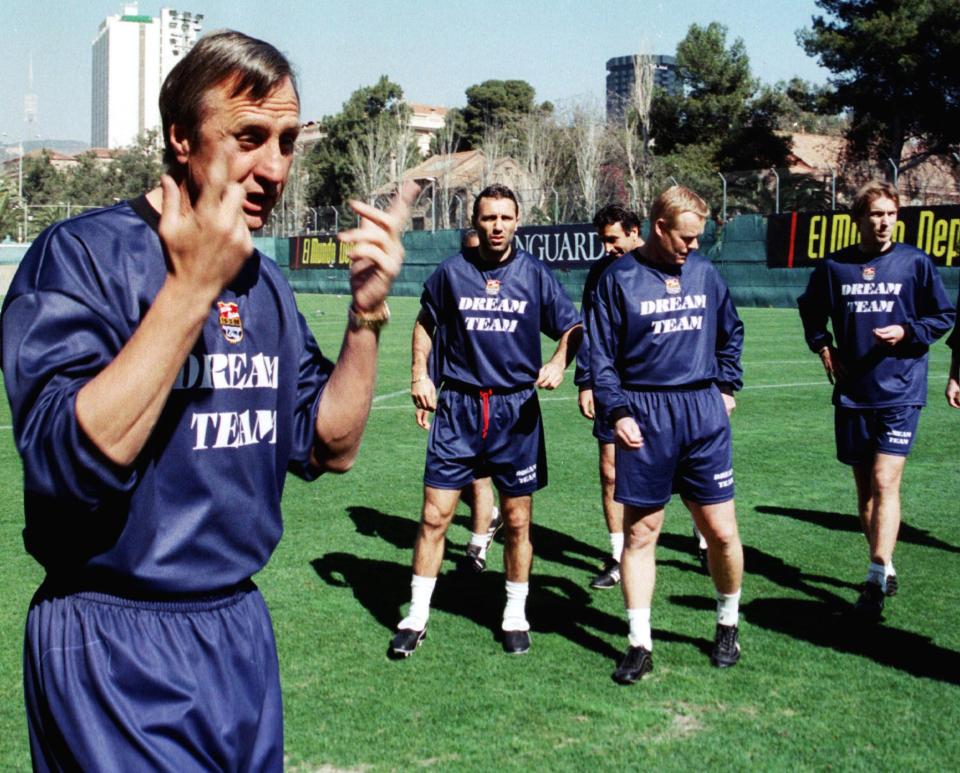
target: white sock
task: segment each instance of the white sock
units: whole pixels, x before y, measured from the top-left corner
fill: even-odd
[[[694,534],[698,541],[698,547],[703,550],[707,550],[708,546],[707,542],[704,536],[699,530],[694,522],[693,529]]]
[[[620,532],[612,532],[609,534],[611,547],[611,557],[618,562],[620,561],[624,544],[624,535],[622,531]]]
[[[886,593],[887,589],[887,578],[897,575],[895,569],[892,563],[884,565],[871,562],[868,568],[867,582],[877,582]]]
[[[629,632],[628,639],[631,646],[638,647],[642,647],[652,652],[652,635],[650,619],[651,612],[651,608],[635,608],[633,609],[627,609],[627,613],[629,625]]]
[[[471,532],[470,545],[480,548],[479,553],[480,558],[485,558],[488,544],[487,534],[485,532],[481,534]]]
[[[717,620],[719,624],[727,626],[734,626],[738,625],[739,617],[739,602],[741,594],[739,589],[736,593],[730,594],[716,593],[717,605]]]
[[[408,614],[398,625],[398,629],[404,629],[423,630],[426,626],[429,615],[431,598],[436,582],[437,577],[429,577],[414,575],[411,582],[412,594],[411,602]]]
[[[868,567],[866,582],[876,584],[885,587],[886,572],[886,568],[882,563],[871,562]]]
[[[530,627],[525,615],[525,603],[529,589],[529,582],[512,582],[508,580],[505,582],[507,599],[503,614],[502,631],[528,631]]]

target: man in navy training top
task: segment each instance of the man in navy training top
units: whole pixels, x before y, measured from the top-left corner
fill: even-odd
[[[947,384],[945,395],[948,403],[951,407],[960,409],[960,324],[955,324],[954,328],[947,340],[947,344],[952,351]],[[957,308],[960,308],[960,291],[958,291]]]
[[[650,232],[645,244],[611,265],[598,282],[588,326],[595,397],[616,434],[616,499],[624,505],[625,543],[621,562],[622,584],[629,625],[629,645],[612,678],[622,684],[632,684],[652,669],[651,605],[655,580],[655,546],[663,524],[664,509],[674,490],[680,493],[708,544],[709,569],[716,589],[717,623],[711,661],[717,667],[733,666],[739,659],[738,614],[744,558],[735,516],[730,413],[736,408],[733,393],[742,386],[741,353],[744,330],[726,287],[709,260],[695,251],[709,211],[704,201],[691,190],[675,185],[659,195],[652,206]]]
[[[495,504],[495,499],[491,479],[486,477],[476,479],[461,491],[461,497],[471,510],[471,535],[461,566],[466,570],[481,573],[486,569],[487,552],[502,524],[499,508]],[[443,348],[433,341],[429,363],[428,375],[435,384],[440,382],[440,356]],[[479,246],[479,237],[475,229],[469,228],[463,234],[461,240],[461,252],[469,249],[476,250]],[[415,408],[415,418],[418,425],[426,431],[430,428],[430,411],[424,408]],[[415,327],[413,341],[414,346],[418,338]],[[420,323],[426,326],[429,321]]]
[[[2,362],[24,474],[27,548],[47,572],[27,614],[24,661],[25,694],[32,759],[36,770],[282,770],[284,763],[279,669],[270,616],[250,577],[264,566],[282,534],[280,499],[287,470],[307,479],[349,469],[357,453],[375,382],[379,328],[389,319],[385,297],[402,264],[401,232],[413,190],[407,189],[388,212],[353,203],[364,223],[340,236],[352,246],[350,318],[336,365],[322,356],[277,265],[253,248],[250,231],[261,228],[284,190],[300,125],[298,92],[290,64],[273,45],[228,30],[206,36],[172,69],[160,92],[167,171],[159,186],[139,198],[55,224],[32,243],[5,299],[2,320]]]
[[[615,466],[614,459],[614,435],[611,427],[603,420],[602,413],[595,404],[590,368],[590,352],[589,341],[586,335],[578,354],[574,380],[579,389],[578,398],[579,410],[584,417],[593,421],[593,433],[598,442],[599,468],[602,507],[610,539],[611,551],[600,571],[591,581],[590,586],[596,589],[614,588],[620,581],[620,561],[623,545],[623,506],[614,499]],[[585,321],[589,318],[594,290],[602,274],[615,260],[644,243],[640,235],[640,220],[635,213],[616,204],[610,204],[599,210],[592,221],[605,250],[605,256],[591,266],[584,284],[581,307],[581,313]]]
[[[412,395],[416,407],[436,411],[427,446],[422,517],[414,550],[411,605],[387,651],[392,658],[412,655],[425,636],[432,593],[442,564],[445,536],[462,488],[478,477],[490,476],[499,491],[505,534],[504,557],[507,599],[502,622],[504,651],[520,655],[531,648],[525,606],[532,555],[529,532],[532,512],[532,493],[548,483],[543,431],[536,388],[554,389],[561,384],[565,367],[576,354],[582,329],[577,311],[550,270],[535,257],[513,246],[513,239],[520,213],[515,193],[503,185],[491,185],[474,200],[473,221],[481,242],[477,250],[467,250],[444,261],[425,283],[421,299],[422,313],[414,329]],[[440,394],[427,370],[434,335],[442,347]],[[540,332],[559,342],[553,356],[542,366]]]
[[[595,403],[590,372],[590,354],[589,341],[586,335],[577,356],[575,383],[579,387],[578,402],[581,415],[593,422],[593,433],[598,441],[602,507],[611,545],[611,553],[605,560],[600,572],[591,580],[590,586],[595,589],[609,589],[617,586],[620,581],[620,560],[624,543],[623,530],[623,505],[615,500],[615,437],[612,429],[603,418],[603,412]],[[613,261],[643,244],[640,234],[641,223],[637,214],[617,204],[609,204],[596,213],[593,222],[605,250],[605,256],[591,266],[584,284],[581,307],[581,314],[584,320],[588,320],[593,293],[602,274]],[[702,566],[706,567],[707,555],[707,542],[694,525],[694,537],[697,541],[697,556]]]
[[[850,213],[860,232],[860,241],[828,257],[812,274],[798,305],[807,344],[820,357],[828,379],[834,384],[835,430],[838,460],[851,466],[856,487],[860,522],[869,547],[869,564],[865,583],[854,610],[869,622],[881,620],[885,597],[895,595],[899,584],[892,560],[901,520],[900,487],[906,459],[914,441],[921,408],[926,402],[929,346],[948,331],[955,318],[953,308],[931,258],[915,247],[892,242],[900,204],[897,189],[885,182],[869,182],[858,191]]]

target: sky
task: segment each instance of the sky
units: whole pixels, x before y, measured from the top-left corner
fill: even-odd
[[[402,87],[407,101],[450,107],[465,105],[465,88],[488,79],[523,79],[535,88],[537,101],[549,100],[558,106],[585,101],[602,105],[606,60],[640,51],[672,55],[691,24],[723,23],[728,29],[728,46],[738,37],[744,40],[754,76],[769,84],[796,76],[821,85],[830,75],[798,47],[795,33],[819,13],[814,0],[686,0],[679,2],[652,0],[518,0],[485,3],[460,0],[361,0],[354,2],[287,0],[283,3],[240,0],[140,0],[139,13],[156,17],[163,6],[204,14],[203,31],[229,27],[270,41],[289,56],[299,73],[303,121],[314,120],[336,113],[354,89],[375,83],[383,73]],[[120,12],[121,0],[3,0],[3,41],[0,52],[0,145],[27,139],[90,140],[91,44],[103,19]],[[31,61],[33,89],[39,110],[32,126],[24,121],[24,97],[28,93]]]

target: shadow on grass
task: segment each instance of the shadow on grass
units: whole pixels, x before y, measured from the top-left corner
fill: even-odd
[[[913,676],[932,679],[956,685],[960,683],[960,653],[936,645],[927,637],[885,625],[870,625],[857,620],[852,614],[852,605],[839,602],[834,607],[815,600],[788,598],[763,598],[749,602],[742,608],[750,624],[771,630],[833,650],[868,658],[881,665],[897,669]]]
[[[603,550],[554,529],[535,523],[530,528],[537,563],[531,578],[527,610],[534,633],[561,635],[572,643],[618,662],[623,653],[604,637],[625,638],[627,626],[623,617],[603,612],[593,606],[593,597],[586,584],[599,568],[606,554]],[[331,553],[310,562],[323,582],[336,587],[349,587],[357,600],[388,631],[392,632],[401,617],[401,607],[409,601],[410,565],[364,558],[346,553]],[[499,641],[504,594],[502,573],[487,572],[478,575],[453,568],[441,574],[432,599],[431,608],[463,617],[491,631]],[[412,551],[418,528],[418,521],[361,506],[348,506],[347,512],[360,534],[382,540],[400,549]],[[661,543],[665,548],[690,555],[690,565],[677,565],[694,572],[703,572],[696,560],[696,543],[692,536],[661,534]],[[471,519],[463,514],[454,517],[453,525],[464,530],[463,542],[447,537],[446,560],[456,560],[465,551]],[[687,644],[708,654],[712,641],[657,629],[658,640]],[[582,585],[567,578],[537,571],[547,561],[586,572]]]
[[[528,609],[534,633],[552,633],[560,635],[577,645],[606,657],[619,658],[620,652],[599,635],[625,636],[625,623],[620,618],[593,608],[590,594],[566,578],[536,574],[532,577]],[[327,585],[351,589],[355,598],[383,628],[392,633],[401,616],[401,607],[409,601],[410,570],[408,566],[386,561],[364,558],[345,553],[330,553],[309,563]],[[475,574],[454,569],[440,575],[432,600],[431,608],[462,617],[489,631],[499,640],[501,616],[504,600],[503,575],[498,573]],[[686,640],[666,633],[663,638],[670,640]]]
[[[756,513],[788,517],[810,523],[827,529],[857,533],[862,532],[858,516],[845,513],[820,511],[774,506],[760,505],[755,508]],[[901,523],[898,539],[899,541],[926,547],[931,547],[949,552],[960,553],[960,547],[943,541],[928,532],[905,523]]]
[[[606,554],[598,548],[576,539],[562,532],[534,523],[531,528],[531,538],[534,548],[535,557],[540,560],[554,562],[595,574]],[[365,506],[350,506],[345,509],[360,534],[381,539],[398,548],[412,551],[420,522],[411,518],[387,514]],[[453,520],[452,527],[459,527],[465,530],[459,536],[456,529],[452,528],[447,535],[447,553],[462,554],[469,540],[470,518],[464,515],[456,515]],[[496,540],[502,543],[503,534],[502,530]]]
[[[854,616],[852,603],[823,586],[828,585],[839,589],[855,591],[860,586],[820,575],[811,575],[775,556],[745,545],[745,570],[747,575],[759,575],[782,587],[803,593],[809,598],[767,598],[755,599],[743,605],[741,609],[749,623],[822,647],[871,659],[880,664],[903,671],[914,676],[938,680],[952,684],[960,684],[960,653],[937,646],[928,637],[883,625],[866,624]],[[695,609],[707,610],[713,607],[713,601],[707,596],[679,596],[671,596],[671,601]]]

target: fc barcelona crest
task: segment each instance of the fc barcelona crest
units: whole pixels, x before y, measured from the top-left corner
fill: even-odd
[[[501,281],[497,279],[488,279],[486,283],[486,293],[491,296],[498,295],[500,291],[501,285]]]
[[[665,282],[666,292],[670,295],[678,295],[681,291],[681,286],[679,278],[675,277],[666,277]]]
[[[862,271],[862,276],[865,281],[873,281],[876,275],[876,267],[864,267]]]
[[[239,308],[237,302],[223,301],[218,301],[219,319],[220,326],[227,341],[232,344],[239,343],[243,337],[243,327],[239,312]]]

